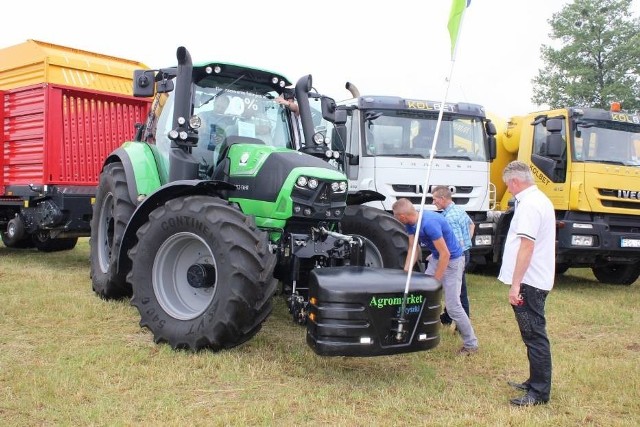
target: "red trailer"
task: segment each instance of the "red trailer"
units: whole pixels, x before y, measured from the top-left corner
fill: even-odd
[[[89,236],[93,199],[102,165],[106,156],[124,142],[134,138],[136,124],[145,121],[150,101],[114,91],[126,92],[131,86],[122,83],[133,79],[133,69],[142,67],[140,63],[29,40],[17,50],[24,58],[16,60],[16,47],[0,50],[0,177],[0,228],[4,245],[11,247],[36,247],[44,252],[74,248],[78,237]],[[38,72],[34,79],[33,68]],[[21,81],[29,84],[18,86]],[[33,51],[38,53],[35,61]]]

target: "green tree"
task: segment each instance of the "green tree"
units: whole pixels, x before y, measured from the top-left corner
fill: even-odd
[[[541,53],[545,66],[532,81],[533,91],[532,102],[538,105],[546,104],[553,108],[571,106],[594,107],[608,109],[612,101],[620,101],[625,110],[640,110],[640,19],[632,17],[630,10],[633,0],[574,0],[574,2],[566,5],[560,12],[554,13],[548,22],[551,27],[550,39],[559,41],[560,48],[542,44]]]

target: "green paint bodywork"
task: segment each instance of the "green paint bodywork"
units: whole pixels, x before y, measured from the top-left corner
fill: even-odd
[[[138,195],[149,195],[168,181],[168,159],[164,159],[159,153],[155,146],[147,143],[139,142],[126,142],[120,147],[127,152],[133,168]]]

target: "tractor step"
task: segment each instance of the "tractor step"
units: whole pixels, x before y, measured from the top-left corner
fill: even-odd
[[[421,273],[413,273],[404,308],[405,315],[401,317],[407,273],[401,270],[351,266],[316,269],[310,274],[309,287],[309,318],[307,324],[307,344],[318,354],[324,356],[344,356],[365,357],[387,355],[429,350],[437,346],[439,341],[442,288],[438,281]]]

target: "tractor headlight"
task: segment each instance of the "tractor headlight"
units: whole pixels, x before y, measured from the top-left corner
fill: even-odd
[[[318,186],[318,180],[314,178],[310,178],[308,182],[308,187],[311,189],[316,189]]]
[[[182,140],[187,140],[188,136],[188,133],[185,131],[180,131],[179,134],[179,138]]]
[[[347,182],[343,181],[339,184],[340,191],[346,191],[347,187]]]
[[[201,127],[202,123],[200,116],[196,115],[195,115],[191,117],[189,121],[189,126],[193,129],[198,129]]]
[[[300,176],[297,180],[296,184],[301,187],[305,187],[307,184],[307,178],[303,176]]]
[[[323,134],[319,132],[313,135],[313,140],[316,145],[320,145],[323,144],[325,139]]]
[[[331,184],[331,188],[333,192],[335,192],[339,191],[340,187],[340,184],[338,182],[334,182]]]
[[[332,150],[326,150],[325,152],[325,156],[328,158],[332,158],[333,157],[333,153]]]

